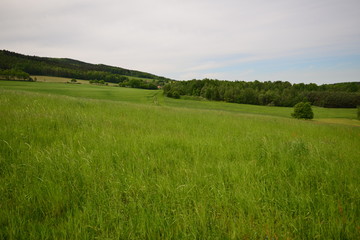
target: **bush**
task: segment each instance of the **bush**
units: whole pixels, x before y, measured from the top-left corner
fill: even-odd
[[[173,98],[178,99],[180,98],[180,94],[176,91],[174,91],[172,95]]]
[[[170,91],[166,93],[166,96],[170,98],[171,97],[173,97],[172,92]]]
[[[301,103],[297,103],[294,107],[294,113],[291,114],[292,117],[300,119],[313,119],[314,115],[310,103],[306,102],[299,102]]]
[[[166,93],[166,96],[170,98],[180,99],[179,98],[181,97],[178,91],[174,90],[176,91],[170,91]]]

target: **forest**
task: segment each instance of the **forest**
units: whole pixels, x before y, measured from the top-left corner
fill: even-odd
[[[50,58],[24,55],[4,50],[0,50],[0,69],[3,75],[16,72],[24,72],[30,75],[50,76],[80,79],[85,80],[104,80],[105,82],[118,83],[122,83],[125,85],[134,85],[129,77],[142,78],[140,86],[145,89],[148,84],[146,82],[152,82],[150,88],[153,88],[153,85],[158,85],[162,86],[166,83],[170,81],[170,79],[152,74],[144,72],[132,70],[100,64],[92,64],[66,58]],[[13,74],[8,77],[13,79],[14,75]]]
[[[300,102],[309,102],[313,105],[322,107],[345,108],[353,108],[360,105],[360,82],[355,82],[317,85],[313,83],[307,84],[302,83],[296,84],[292,84],[289,82],[280,81],[270,82],[272,81],[261,82],[256,80],[252,82],[238,81],[233,82],[229,81],[224,81],[209,79],[198,80],[194,79],[189,81],[174,81],[164,87],[164,94],[169,97],[178,98],[183,95],[200,97],[210,100],[231,102],[236,103],[260,105],[279,106],[291,107]]]

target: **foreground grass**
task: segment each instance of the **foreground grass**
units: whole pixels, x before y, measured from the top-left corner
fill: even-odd
[[[360,128],[337,125],[317,124],[313,122],[266,116],[255,116],[223,111],[205,110],[83,99],[37,93],[0,90],[0,203],[0,239],[212,239],[358,239],[360,235],[360,167],[359,163]]]

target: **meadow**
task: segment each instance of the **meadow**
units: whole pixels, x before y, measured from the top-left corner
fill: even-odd
[[[48,77],[43,77],[44,82],[0,81],[0,89],[7,89],[29,91],[85,98],[128,102],[145,104],[166,106],[171,107],[221,111],[260,115],[275,116],[290,118],[294,108],[284,107],[275,107],[254,105],[230,103],[215,101],[210,101],[199,98],[189,97],[182,97],[182,99],[175,99],[164,97],[161,90],[142,90],[131,88],[124,88],[84,84],[58,84],[68,82],[72,79],[64,78]],[[316,122],[321,121],[328,123],[336,123],[360,126],[360,121],[355,121],[357,116],[356,109],[347,108],[329,108],[313,107]]]
[[[32,79],[36,79],[37,82],[51,82],[62,83],[66,83],[71,82],[71,78],[58,77],[48,76],[44,76],[32,75],[31,77]],[[81,80],[77,79],[77,82],[83,84],[90,84],[88,80]]]
[[[36,79],[37,82],[41,82],[58,83],[67,83],[71,82],[72,78],[59,77],[47,76],[31,75],[32,79]],[[130,80],[138,80],[145,81],[150,79],[136,77],[130,76],[124,76],[126,77]],[[90,81],[88,80],[76,79],[77,83],[84,84],[90,84]],[[118,84],[109,82],[107,84],[110,86],[118,86]]]
[[[0,89],[7,89],[29,91],[50,94],[62,95],[76,97],[80,98],[95,99],[118,101],[125,101],[135,103],[153,103],[154,95],[159,94],[159,91],[149,90],[142,90],[131,88],[124,88],[107,86],[84,84],[68,84],[56,82],[33,82],[11,81],[0,81]]]
[[[358,239],[360,235],[360,128],[346,123],[356,117],[356,109],[314,109],[316,120],[309,121],[290,119],[291,108],[262,107],[246,105],[164,98],[160,91],[143,90],[100,86],[51,83],[4,82],[0,83],[0,198],[0,239]],[[324,123],[324,119],[337,119],[337,124]]]

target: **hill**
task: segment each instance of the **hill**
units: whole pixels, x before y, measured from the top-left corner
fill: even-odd
[[[107,82],[120,83],[129,80],[129,77],[135,77],[155,82],[159,85],[163,85],[171,79],[144,72],[100,64],[92,64],[68,58],[54,58],[33,56],[29,56],[5,50],[0,50],[0,69],[6,70],[15,69],[20,70],[31,75],[62,77],[89,80],[103,80]]]

